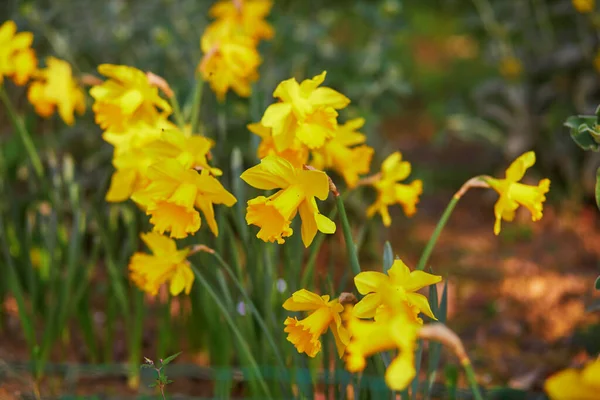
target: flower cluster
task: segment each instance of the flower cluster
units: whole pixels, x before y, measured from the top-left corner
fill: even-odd
[[[331,88],[322,86],[326,76],[325,72],[299,83],[294,77],[284,81],[275,88],[273,96],[279,100],[266,109],[260,122],[249,124],[247,128],[261,138],[257,153],[262,163],[248,171],[241,176],[250,185],[262,190],[283,189],[269,197],[260,196],[249,201],[246,219],[248,223],[260,227],[257,237],[265,241],[283,243],[293,232],[290,223],[298,211],[302,220],[302,238],[305,246],[309,246],[317,232],[335,233],[335,224],[319,212],[315,199],[326,200],[328,188],[327,176],[321,171],[332,170],[341,176],[350,190],[360,185],[372,185],[378,192],[376,203],[367,211],[370,217],[376,212],[382,213],[386,227],[391,223],[387,207],[394,204],[402,204],[407,215],[413,215],[423,184],[419,179],[408,185],[397,183],[410,175],[410,163],[401,161],[400,152],[394,153],[384,161],[381,173],[361,179],[361,175],[369,174],[374,149],[365,144],[366,136],[358,131],[366,122],[361,118],[352,119],[344,124],[338,124],[338,112],[351,102],[347,97]]]
[[[358,273],[354,280],[358,292],[365,296],[355,305],[342,305],[338,299],[330,300],[329,295],[321,296],[303,289],[294,293],[283,305],[286,310],[308,312],[308,316],[300,321],[295,317],[287,317],[284,323],[288,341],[294,345],[299,353],[304,353],[314,358],[322,348],[320,338],[328,329],[332,331],[339,357],[345,357],[346,367],[350,372],[360,372],[366,367],[366,357],[383,351],[398,350],[399,354],[388,367],[385,378],[389,387],[394,390],[403,390],[415,376],[414,355],[419,330],[424,321],[418,315],[423,314],[435,320],[427,299],[424,295],[417,293],[418,290],[441,281],[441,277],[420,271],[412,271],[400,260],[396,260],[387,274],[371,271]]]
[[[93,107],[97,123],[104,129],[103,138],[115,147],[113,162],[115,169],[106,198],[109,202],[119,202],[132,198],[149,216],[154,230],[160,234],[168,232],[172,238],[183,238],[198,231],[201,225],[200,210],[214,234],[218,236],[218,229],[214,215],[213,204],[233,205],[237,200],[221,184],[215,177],[221,175],[221,171],[209,165],[210,150],[214,143],[210,139],[179,129],[167,119],[173,110],[168,102],[160,96],[156,78],[130,66],[102,64],[97,70],[109,79],[91,88],[90,93],[95,100]]]
[[[114,146],[113,164],[115,168],[106,197],[108,202],[120,202],[131,199],[148,215],[154,231],[141,237],[152,251],[153,256],[137,252],[130,260],[130,273],[132,281],[143,290],[155,296],[162,283],[170,282],[170,293],[175,295],[183,291],[188,294],[194,278],[186,258],[189,254],[188,250],[177,250],[175,241],[161,235],[167,233],[172,238],[184,238],[198,231],[202,224],[201,213],[213,235],[219,235],[214,209],[214,204],[223,204],[229,207],[236,203],[235,197],[224,188],[217,178],[222,174],[221,170],[211,165],[211,149],[215,143],[204,136],[194,135],[185,127],[178,127],[169,120],[173,110],[169,102],[161,96],[161,92],[168,97],[174,96],[167,83],[161,78],[151,73],[146,73],[131,66],[103,64],[97,70],[108,79],[90,88],[90,94],[95,100],[93,107],[97,124],[104,129],[103,139]]]
[[[63,121],[70,126],[74,123],[74,113],[83,114],[85,110],[85,95],[78,82],[73,76],[71,65],[67,62],[53,57],[46,58],[46,68],[39,68],[35,52],[31,47],[34,38],[31,32],[18,32],[15,22],[10,20],[0,25],[0,85],[4,83],[4,78],[9,78],[16,84],[21,86],[31,81],[27,95],[29,101],[33,106],[38,115],[46,118],[52,116],[56,110]]]
[[[257,49],[260,40],[272,38],[274,33],[273,28],[263,19],[268,15],[273,4],[271,0],[221,0],[212,6],[209,13],[216,20],[207,27],[201,39],[201,49],[204,55],[198,66],[198,70],[202,75],[203,79],[208,82],[220,101],[223,101],[227,92],[231,87],[239,96],[248,97],[251,92],[251,84],[258,79],[258,68],[262,61]]]

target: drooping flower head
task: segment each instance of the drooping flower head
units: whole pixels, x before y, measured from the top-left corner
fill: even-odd
[[[123,65],[102,64],[98,67],[98,71],[109,79],[99,85],[93,86],[90,90],[90,94],[95,100],[93,107],[96,123],[103,129],[118,132],[125,132],[129,124],[141,121],[154,125],[161,113],[169,115],[172,111],[168,102],[159,96],[159,88],[151,84],[146,73],[138,69]]]
[[[5,77],[11,78],[16,85],[23,85],[28,81],[30,76],[33,75],[37,68],[37,59],[34,50],[30,48],[33,41],[33,34],[30,32],[17,32],[15,21],[9,20],[0,25],[0,85]]]
[[[175,159],[164,159],[150,166],[147,171],[148,185],[143,189],[133,193],[131,198],[146,210],[146,214],[151,216],[150,222],[154,225],[154,231],[161,233],[170,232],[171,238],[183,238],[198,231],[201,225],[200,213],[195,209],[197,208],[201,210],[212,232],[217,236],[219,231],[215,220],[213,204],[224,204],[230,208],[236,201],[235,197],[225,189],[217,179],[212,176],[208,170],[197,171],[186,168]]]
[[[342,176],[349,188],[354,188],[359,180],[359,175],[369,173],[371,160],[374,152],[373,148],[364,144],[366,140],[365,135],[356,131],[364,125],[365,120],[361,118],[357,118],[347,122],[346,124],[339,126],[334,137],[325,143],[322,148],[313,152],[313,157],[312,166],[319,170],[332,169]]]
[[[198,66],[203,79],[208,82],[220,102],[224,101],[226,93],[230,88],[242,97],[249,97],[251,93],[251,84],[259,78],[258,67],[262,61],[252,38],[241,34],[233,34],[223,26],[214,26],[206,29],[201,39],[201,49],[204,55]]]
[[[237,31],[237,33],[247,36],[255,41],[272,39],[274,32],[273,28],[269,23],[264,20],[269,14],[273,4],[272,0],[221,0],[213,5],[209,11],[210,16],[217,19],[211,25],[216,29],[228,29]]]
[[[545,194],[549,191],[550,179],[541,179],[537,186],[527,185],[517,182],[522,179],[527,169],[534,165],[536,159],[534,151],[530,151],[517,158],[509,167],[506,171],[506,179],[487,178],[486,181],[500,196],[494,207],[494,212],[496,219],[494,227],[494,232],[497,236],[500,233],[502,220],[511,221],[515,218],[515,212],[519,205],[526,207],[530,212],[532,217],[532,221],[537,221],[541,219],[543,215],[543,203],[546,199]]]
[[[436,319],[430,307],[428,299],[423,295],[416,292],[422,288],[440,282],[442,277],[417,270],[411,271],[401,260],[397,259],[388,271],[387,275],[376,271],[368,271],[362,272],[355,276],[354,281],[358,292],[366,296],[354,306],[353,313],[358,318],[376,318],[387,315],[399,307],[408,307],[411,311],[412,319],[416,322],[423,323],[417,316],[420,312],[433,319]]]
[[[382,164],[381,172],[374,181],[371,183],[378,193],[376,201],[367,210],[367,214],[370,218],[376,213],[380,214],[385,226],[391,226],[391,218],[388,209],[389,206],[396,204],[401,204],[407,216],[412,216],[416,211],[416,205],[422,192],[422,180],[416,180],[409,184],[397,183],[405,179],[411,174],[411,164],[406,161],[402,161],[402,156],[400,152],[395,152],[386,158]]]
[[[52,115],[56,109],[64,122],[68,125],[74,124],[74,111],[81,115],[85,112],[85,95],[73,76],[71,66],[68,62],[52,57],[48,57],[46,61],[46,68],[38,70],[34,76],[34,80],[29,87],[28,94],[28,98],[38,114],[43,117],[48,117]]]
[[[281,189],[269,197],[262,196],[249,200],[247,210],[246,219],[247,223],[260,227],[257,237],[265,241],[272,242],[285,243],[285,238],[293,233],[290,223],[298,211],[302,220],[302,239],[305,246],[309,246],[317,232],[330,233],[335,233],[335,224],[325,216],[320,213],[317,207],[315,197],[325,201],[329,192],[329,184],[327,175],[320,171],[296,168],[287,160],[278,156],[270,155],[261,160],[260,164],[245,171],[241,176],[244,181],[253,187],[263,190]]]
[[[348,320],[348,330],[351,338],[346,350],[346,368],[351,372],[359,372],[365,369],[366,363],[366,358],[377,353],[390,350],[400,350],[398,354],[388,367],[385,374],[385,382],[391,390],[404,390],[416,375],[414,354],[416,349],[417,337],[420,325],[415,322],[409,315],[410,309],[405,312],[397,312],[389,319],[374,322],[361,320],[355,317]]]
[[[301,168],[308,162],[309,154],[308,148],[297,140],[295,140],[294,145],[282,151],[278,151],[275,145],[272,135],[271,128],[268,128],[259,123],[247,124],[247,128],[253,133],[260,137],[261,141],[257,150],[257,158],[262,159],[270,155],[276,155],[287,160],[296,168]]]
[[[551,376],[545,381],[544,388],[546,392],[551,400],[593,400],[597,399],[600,392],[600,358],[589,363],[581,370],[570,368],[559,372]]]
[[[273,96],[279,99],[278,103],[270,105],[266,110],[261,121],[262,125],[272,129],[272,134],[277,150],[282,151],[293,146],[296,138],[309,149],[317,149],[323,146],[327,139],[334,137],[337,129],[337,110],[346,107],[350,101],[347,97],[328,87],[319,87],[325,79],[326,71],[310,79],[304,80],[300,84],[293,78],[281,82],[274,91]]]
[[[330,296],[326,295],[320,296],[307,290],[303,289],[296,292],[283,304],[283,308],[289,311],[305,311],[310,313],[306,318],[299,320],[295,317],[287,317],[284,323],[285,327],[284,332],[288,333],[287,340],[291,342],[296,348],[299,353],[305,353],[310,357],[314,358],[321,350],[321,345],[320,336],[324,334],[330,328],[334,336],[337,350],[340,358],[344,355],[344,350],[350,339],[348,332],[343,324],[341,315],[344,311],[344,306],[336,299],[330,300]]]
[[[187,258],[189,251],[188,247],[178,251],[175,241],[159,234],[155,232],[141,234],[142,239],[151,251],[152,254],[137,252],[131,258],[129,264],[130,277],[135,284],[142,290],[152,295],[156,295],[161,285],[169,281],[169,286],[171,295],[175,296],[183,291],[189,295],[194,280],[194,276]]]

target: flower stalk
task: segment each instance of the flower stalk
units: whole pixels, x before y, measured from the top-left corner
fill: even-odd
[[[359,274],[361,270],[357,252],[356,246],[353,240],[352,235],[350,224],[346,213],[342,197],[334,186],[332,191],[336,200],[336,205],[340,215],[341,224],[347,251],[348,257],[353,274],[355,275]]]
[[[44,176],[44,171],[40,157],[32,140],[23,122],[23,121],[17,113],[7,94],[4,86],[0,84],[0,98],[4,104],[8,112],[8,114],[14,127],[19,135],[24,145],[34,169],[35,172],[38,178],[42,179]]]

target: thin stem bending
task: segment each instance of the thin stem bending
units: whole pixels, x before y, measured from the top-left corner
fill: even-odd
[[[483,176],[478,176],[468,180],[462,186],[454,195],[445,210],[437,224],[432,235],[429,240],[421,256],[416,269],[419,270],[423,270],[444,227],[461,197],[471,188],[477,187],[482,188],[489,188],[489,185],[484,181],[485,177]]]

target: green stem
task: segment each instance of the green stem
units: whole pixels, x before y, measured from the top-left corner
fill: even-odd
[[[17,113],[10,100],[3,85],[0,85],[0,98],[4,104],[7,110],[12,123],[21,138],[37,176],[41,179],[44,175],[44,171],[41,160],[33,142],[21,118]]]
[[[196,133],[200,112],[202,101],[204,82],[202,78],[200,72],[196,76],[196,84],[192,106],[191,113],[191,118],[190,122],[191,128],[191,132],[192,134]]]
[[[129,347],[130,352],[128,386],[133,389],[137,389],[139,387],[140,379],[140,370],[139,365],[142,358],[142,340],[144,324],[144,293],[136,288],[134,288],[134,301],[134,309],[132,325],[129,329],[130,330]]]
[[[442,216],[438,222],[435,229],[426,246],[421,256],[416,269],[419,270],[423,270],[440,235],[443,229],[454,209],[460,198],[455,195],[451,200],[447,206]]]
[[[349,261],[354,275],[358,275],[361,271],[356,246],[353,240],[352,235],[351,228],[347,216],[344,205],[343,200],[341,196],[337,195],[336,198],[336,203],[338,211],[339,211],[342,228],[347,250],[348,256]]]
[[[185,125],[185,123],[176,94],[174,93],[169,99],[173,110],[173,114],[176,122],[179,128],[183,130]]]
[[[483,397],[477,383],[474,371],[470,362],[464,362],[463,365],[466,375],[468,381],[475,400],[483,400]]]

